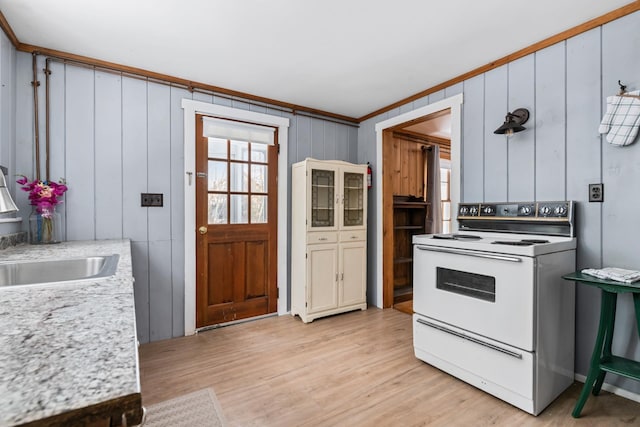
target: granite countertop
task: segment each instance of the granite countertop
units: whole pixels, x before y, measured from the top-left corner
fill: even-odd
[[[46,425],[70,423],[74,416],[82,416],[87,407],[91,407],[91,416],[100,416],[99,409],[107,405],[111,414],[117,413],[118,403],[126,400],[136,415],[140,410],[140,389],[130,245],[129,240],[106,240],[102,241],[78,241],[49,245],[19,245],[0,251],[0,261],[23,260],[50,260],[97,255],[120,254],[116,275],[108,278],[16,287],[0,287],[0,427],[18,425],[41,420]]]

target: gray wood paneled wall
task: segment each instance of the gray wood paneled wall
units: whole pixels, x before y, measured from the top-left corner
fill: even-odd
[[[8,38],[3,31],[0,31],[0,165],[4,166],[8,168],[7,184],[10,192],[15,200],[15,193],[16,189],[13,183],[13,178],[16,172],[15,167],[15,98],[16,94],[15,89],[15,81],[16,51]]]
[[[464,92],[462,130],[461,200],[467,202],[575,199],[577,206],[577,268],[609,266],[640,269],[640,229],[637,225],[640,203],[638,185],[640,178],[640,137],[633,145],[621,148],[610,145],[598,132],[598,126],[606,106],[606,97],[618,92],[618,79],[628,85],[629,90],[640,89],[640,11],[465,81],[457,85],[361,123],[358,138],[358,160],[375,163],[375,124],[439,99]],[[598,291],[578,284],[576,303],[576,373],[586,375],[597,328],[600,296]],[[628,294],[619,297],[613,348],[616,354],[640,360],[640,349],[632,302]],[[531,113],[526,132],[516,134],[510,141],[492,132],[503,122],[506,112],[522,107],[529,109]],[[608,374],[606,383],[640,394],[640,383]],[[588,183],[604,183],[604,203],[588,203]],[[374,295],[376,276],[375,268],[369,263],[369,295]],[[370,223],[375,225],[377,200],[372,200],[369,213]],[[375,233],[369,232],[370,259],[374,259]]]
[[[291,121],[288,138],[288,157],[290,164],[310,156],[320,159],[335,159],[355,161],[357,157],[357,127],[317,118],[284,112],[280,109],[254,105],[242,100],[223,98],[139,79],[79,66],[52,62],[50,79],[51,179],[66,178],[69,188],[59,209],[65,220],[64,234],[67,240],[115,239],[128,238],[132,243],[135,300],[139,341],[144,343],[184,335],[184,175],[183,112],[180,101],[185,98],[288,117]],[[3,150],[15,150],[15,171],[34,176],[32,72],[31,55],[18,52],[16,63],[16,132],[15,145],[2,143]],[[40,138],[44,147],[44,57],[38,57],[40,88]],[[140,208],[140,196],[142,192],[164,193],[164,208]],[[22,212],[31,212],[25,194],[17,194],[17,202]]]

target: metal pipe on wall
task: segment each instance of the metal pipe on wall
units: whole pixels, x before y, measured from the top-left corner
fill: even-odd
[[[34,139],[35,161],[35,169],[36,179],[40,181],[40,157],[39,134],[38,103],[38,87],[40,83],[37,79],[37,52],[33,52],[32,55],[33,80],[31,83],[33,87],[34,92],[33,96],[34,100]]]
[[[45,63],[45,67],[44,71],[45,75],[45,177],[48,182],[50,179],[50,162],[49,158],[50,148],[50,119],[49,121],[50,113],[50,76],[51,72],[50,67],[50,58],[46,58]]]

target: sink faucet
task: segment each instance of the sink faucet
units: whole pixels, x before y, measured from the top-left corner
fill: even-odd
[[[0,213],[9,213],[18,211],[18,209],[10,194],[6,185],[6,181],[4,177],[8,172],[7,168],[3,166],[0,166]]]

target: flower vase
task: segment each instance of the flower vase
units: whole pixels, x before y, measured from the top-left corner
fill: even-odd
[[[38,208],[33,210],[29,218],[29,238],[31,244],[43,244],[60,243],[62,234],[60,214],[56,211],[54,206],[50,208]]]

